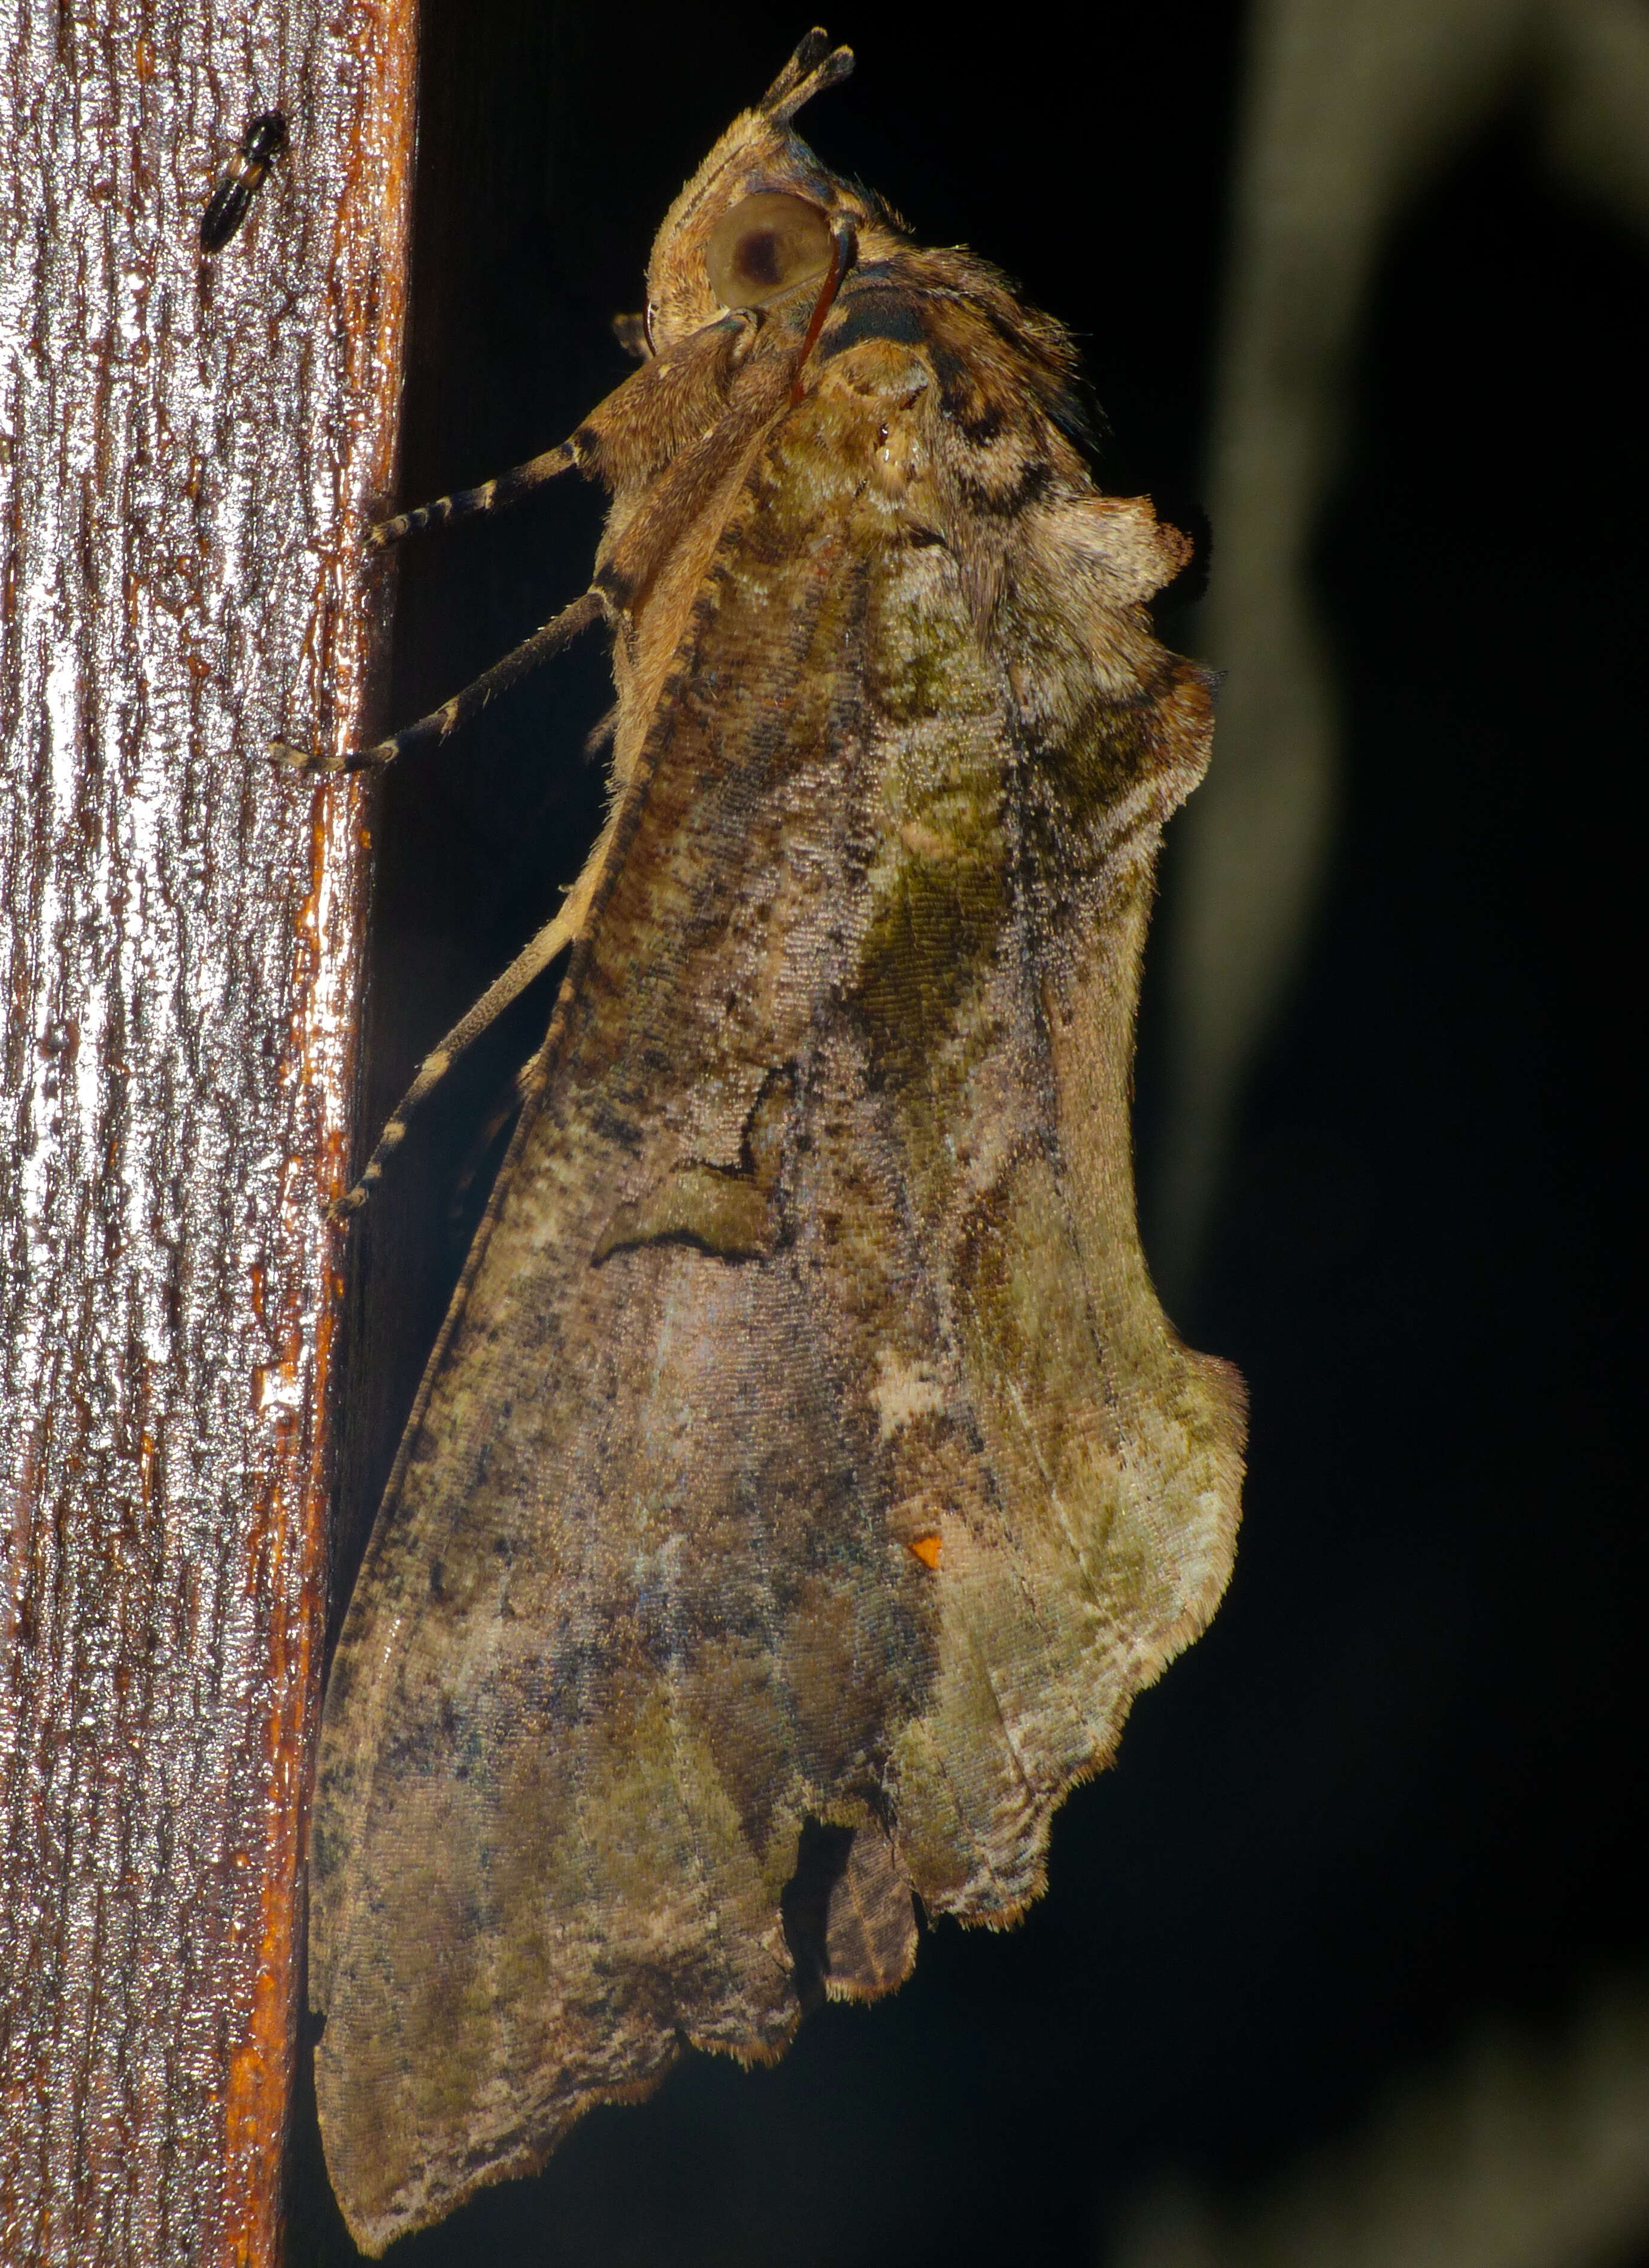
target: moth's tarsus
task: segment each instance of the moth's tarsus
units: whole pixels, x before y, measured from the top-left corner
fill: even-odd
[[[580,462],[576,442],[570,440],[475,487],[438,497],[421,506],[373,525],[365,539],[370,549],[382,549],[425,529],[448,526],[460,520],[506,509]]]
[[[372,1186],[381,1176],[381,1167],[374,1167],[368,1169],[343,1196],[333,1201],[327,1208],[326,1217],[329,1223],[338,1226],[346,1224],[369,1203]]]
[[[364,1172],[361,1177],[341,1197],[332,1201],[326,1209],[326,1219],[333,1226],[345,1225],[369,1203],[373,1185],[381,1176],[381,1167],[374,1166]]]
[[[356,1184],[330,1211],[335,1219],[358,1210],[367,1200],[372,1184],[380,1179],[386,1161],[405,1138],[409,1119],[448,1072],[456,1058],[575,940],[580,913],[576,902],[569,900],[460,1020],[423,1059],[412,1082],[386,1123],[372,1153]],[[518,1081],[518,1107],[528,1090],[528,1074],[523,1073]]]
[[[515,684],[603,616],[607,603],[602,592],[593,586],[483,674],[433,711],[378,744],[342,756],[313,755],[283,740],[270,740],[268,752],[277,762],[309,773],[353,772],[383,767],[420,746],[443,740],[488,704],[494,696]]]
[[[311,775],[334,775],[350,768],[348,760],[333,754],[316,754],[278,738],[271,738],[266,744],[266,754],[272,762],[283,768]]]

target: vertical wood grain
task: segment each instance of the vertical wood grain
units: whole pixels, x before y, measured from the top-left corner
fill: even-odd
[[[323,1206],[345,1182],[367,858],[357,789],[302,784],[262,759],[269,733],[343,742],[360,729],[380,609],[358,573],[360,530],[390,489],[404,316],[414,0],[0,0],[0,2258],[58,2264],[272,2261],[300,1980],[302,1815],[324,1612],[329,1388],[342,1254]],[[240,236],[202,263],[197,224],[215,173],[250,114],[283,109],[291,145]]]

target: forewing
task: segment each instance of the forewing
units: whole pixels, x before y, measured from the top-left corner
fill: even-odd
[[[467,2185],[537,2161],[589,2102],[646,2088],[687,2038],[757,2055],[780,2045],[799,2013],[780,1907],[803,1818],[829,1789],[873,1788],[901,1683],[924,1675],[931,1612],[920,1565],[887,1541],[879,1501],[857,1471],[789,1222],[806,1060],[819,1005],[846,963],[855,812],[841,790],[861,727],[850,655],[872,567],[862,529],[821,498],[803,508],[772,464],[735,512],[640,760],[646,797],[574,993],[559,1060],[358,1585],[328,1689],[315,1842],[313,1997],[328,2015],[316,2071],[329,2160],[357,2229],[377,2242],[440,2213]]]

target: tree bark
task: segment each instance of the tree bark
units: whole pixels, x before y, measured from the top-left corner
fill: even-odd
[[[0,492],[5,562],[0,629],[0,879],[4,893],[0,1244],[0,2258],[48,2264],[271,2262],[301,1983],[303,1815],[325,1607],[330,1381],[342,1250],[323,1207],[346,1183],[367,858],[357,789],[304,783],[265,761],[267,736],[342,745],[362,733],[376,657],[359,537],[390,491],[404,310],[414,1],[78,0],[0,0]],[[205,195],[249,116],[282,109],[291,141],[241,232],[211,261],[197,244]]]

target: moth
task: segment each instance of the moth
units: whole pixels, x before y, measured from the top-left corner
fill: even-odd
[[[1135,1228],[1129,1116],[1133,1014],[1159,836],[1209,755],[1209,680],[1156,643],[1145,607],[1189,549],[1143,498],[1101,494],[1087,471],[1068,336],[969,253],[922,248],[884,202],[823,167],[790,122],[853,58],[814,32],[675,200],[652,251],[639,369],[560,447],[500,481],[385,524],[384,537],[496,505],[574,466],[612,494],[591,590],[466,695],[394,740],[346,759],[276,751],[313,770],[386,762],[595,622],[610,630],[617,698],[607,824],[562,912],[488,996],[493,1005],[565,950],[565,973],[503,1169],[407,1430],[329,1676],[313,1821],[311,1961],[320,2115],[331,2175],[356,2241],[373,2254],[491,2182],[534,2170],[591,2105],[645,2095],[688,2044],[757,2063],[780,2055],[812,2000],[887,1993],[911,1970],[922,1913],[1005,1926],[1039,1894],[1054,1809],[1111,1757],[1132,1697],[1205,1625],[1228,1578],[1238,1514],[1244,1405],[1236,1373],[1180,1344],[1152,1293]],[[418,1094],[475,1027],[485,1002],[423,1067]]]
[[[288,135],[284,119],[278,111],[261,113],[250,121],[241,140],[211,190],[200,225],[200,242],[202,250],[211,254],[222,249],[240,229],[272,164],[285,148]]]

